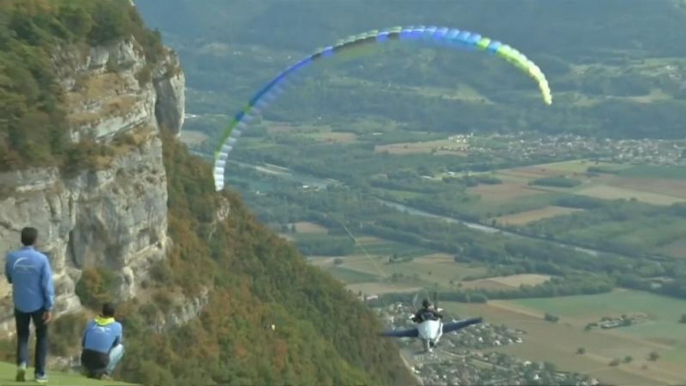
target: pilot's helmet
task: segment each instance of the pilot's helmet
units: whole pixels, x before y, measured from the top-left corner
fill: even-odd
[[[427,308],[431,307],[431,305],[432,305],[430,300],[428,299],[424,299],[422,302],[422,307]]]

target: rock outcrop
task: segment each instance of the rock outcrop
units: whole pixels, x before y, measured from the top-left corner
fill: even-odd
[[[78,50],[65,47],[53,58],[66,93],[71,140],[105,144],[107,150],[89,170],[75,170],[69,174],[57,167],[35,169],[0,174],[0,253],[19,247],[19,232],[23,226],[35,226],[40,232],[39,249],[48,253],[53,268],[56,291],[56,311],[58,315],[79,310],[82,306],[74,291],[84,268],[97,265],[111,270],[117,277],[115,293],[120,301],[136,296],[139,284],[146,276],[151,264],[163,258],[170,241],[167,234],[167,180],[162,154],[161,127],[177,135],[183,126],[185,80],[175,53],[167,50],[164,58],[156,63],[147,62],[143,50],[134,39],[106,47],[91,47],[87,55]],[[13,331],[11,288],[5,280],[0,280],[0,330]]]
[[[179,135],[184,122],[185,110],[185,77],[183,72],[179,70],[178,63],[178,58],[175,53],[170,52],[165,59],[163,65],[159,66],[154,75],[153,81],[156,94],[158,98],[155,108],[155,112],[159,125],[175,135]]]
[[[157,333],[161,333],[177,327],[181,327],[197,317],[202,311],[209,301],[209,290],[205,288],[196,296],[189,299],[184,296],[180,296],[174,300],[173,309],[169,311],[164,315],[159,317],[151,326],[152,330]]]

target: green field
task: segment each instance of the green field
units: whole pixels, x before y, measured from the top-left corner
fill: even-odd
[[[429,249],[417,246],[396,242],[395,241],[381,240],[380,242],[368,243],[362,243],[362,246],[358,245],[356,247],[357,253],[363,253],[365,252],[370,255],[375,255],[385,257],[395,254],[405,257],[417,257],[432,253],[433,251]]]
[[[353,284],[373,282],[377,279],[377,276],[368,273],[362,272],[347,268],[339,266],[332,266],[325,269],[330,273],[337,279],[347,284]]]
[[[542,208],[499,217],[495,219],[498,224],[511,225],[524,225],[531,222],[537,221],[542,219],[566,215],[582,211],[579,209],[568,208],[553,206],[547,206]]]
[[[401,288],[405,287],[412,288],[421,287],[434,289],[436,285],[443,289],[455,289],[457,284],[468,276],[482,275],[486,272],[485,268],[454,262],[451,257],[438,254],[433,255],[426,255],[407,262],[388,263],[388,257],[358,255],[342,257],[342,265],[334,267],[332,258],[325,262],[317,265],[323,269],[328,270],[346,284],[377,283],[393,284]]]
[[[70,386],[82,386],[127,385],[131,385],[126,383],[111,381],[101,381],[88,379],[80,375],[70,375],[48,371],[49,385]],[[0,385],[6,386],[15,385],[36,384],[33,380],[33,370],[32,368],[27,371],[27,382],[21,383],[15,382],[16,366],[8,363],[0,363]]]
[[[679,324],[678,319],[686,310],[686,301],[636,291],[620,290],[608,294],[537,299],[526,299],[507,301],[491,301],[485,305],[453,303],[445,307],[461,316],[481,316],[491,323],[500,323],[526,331],[523,344],[497,349],[531,360],[547,360],[555,363],[562,369],[587,373],[605,382],[617,384],[677,384],[686,382],[686,372],[682,371],[686,358],[686,324]],[[606,330],[583,331],[586,323],[599,320],[602,316],[618,316],[624,314],[643,314],[648,320],[632,326]],[[611,360],[623,358],[632,355],[633,362],[615,367],[607,366]],[[544,321],[542,315],[546,312],[559,316],[560,320],[556,323]],[[647,360],[648,354],[654,351],[661,357],[655,362]],[[585,347],[586,355],[575,354],[577,347]]]
[[[660,178],[671,179],[686,179],[686,168],[677,166],[661,166],[642,165],[638,166],[635,166],[618,171],[619,176],[630,178],[651,178],[656,179]]]
[[[660,248],[660,252],[672,257],[677,258],[686,258],[686,239],[681,239]]]
[[[312,263],[322,269],[327,271],[346,284],[375,283],[389,285],[398,290],[421,287],[430,288],[455,289],[457,284],[467,276],[482,276],[487,272],[485,267],[455,262],[452,255],[439,253],[423,248],[381,239],[374,237],[367,237],[357,235],[358,243],[355,254],[346,256],[332,257],[312,257]],[[400,259],[410,257],[410,261],[396,261],[390,264],[389,259],[395,253]],[[338,266],[334,261],[338,259],[342,260]]]
[[[686,360],[686,324],[677,323],[682,314],[686,314],[686,301],[682,300],[655,295],[649,293],[625,290],[605,294],[589,296],[577,296],[549,299],[524,299],[513,301],[511,303],[527,308],[544,312],[549,312],[575,324],[585,323],[597,320],[599,316],[617,316],[628,313],[643,313],[647,315],[649,321],[628,327],[617,329],[617,333],[626,334],[659,343],[663,343],[679,349],[676,358],[680,360]]]
[[[565,176],[583,182],[579,186],[572,188],[560,188],[536,186],[536,188],[544,191],[569,193],[585,195],[605,199],[629,199],[634,198],[640,201],[657,205],[667,205],[677,202],[686,201],[686,173],[685,168],[665,166],[633,166],[625,164],[594,162],[586,160],[576,160],[499,170],[495,173],[498,177],[522,188],[534,180],[547,177]],[[598,168],[602,171],[599,175],[588,175],[586,170],[590,167]]]

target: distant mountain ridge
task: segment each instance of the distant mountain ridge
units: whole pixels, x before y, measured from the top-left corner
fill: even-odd
[[[400,25],[444,26],[478,32],[516,47],[540,66],[549,79],[555,103],[549,107],[539,105],[530,83],[506,65],[485,56],[428,49],[422,53],[414,47],[367,57],[349,64],[333,64],[316,76],[318,84],[304,84],[292,90],[264,115],[266,119],[295,122],[311,122],[320,117],[327,122],[383,117],[405,124],[411,129],[427,128],[447,132],[537,131],[547,133],[571,132],[582,135],[621,138],[683,138],[682,113],[686,107],[686,31],[686,8],[683,1],[608,0],[487,2],[469,1],[399,3],[388,0],[320,2],[287,2],[275,0],[244,0],[227,3],[214,0],[144,0],[137,4],[148,22],[165,34],[184,60],[190,88],[199,92],[211,91],[213,96],[196,97],[188,106],[194,113],[231,114],[239,111],[256,90],[297,59],[351,34]],[[446,89],[454,93],[477,92],[477,98],[439,98]],[[222,128],[205,125],[205,131],[211,135]],[[353,84],[350,79],[363,79],[367,84]],[[237,79],[229,74],[241,74]]]

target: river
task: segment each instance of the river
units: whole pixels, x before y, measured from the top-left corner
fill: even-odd
[[[579,252],[586,253],[590,255],[597,256],[602,252],[598,250],[584,248],[562,242],[531,236],[511,232],[494,227],[478,223],[470,222],[451,217],[436,215],[422,210],[398,203],[376,198],[380,203],[411,215],[427,217],[443,220],[450,223],[456,223],[464,225],[472,229],[487,233],[496,234],[517,238],[535,240],[540,242],[544,242],[563,247],[573,249]]]
[[[334,184],[340,184],[340,182],[332,179],[324,179],[310,175],[294,171],[290,169],[274,165],[267,164],[263,165],[258,165],[230,160],[227,163],[238,165],[238,166],[251,168],[262,173],[292,181],[296,181],[304,185],[319,188],[324,188],[327,186]],[[229,180],[234,178],[229,175]]]
[[[452,223],[461,224],[478,231],[493,234],[498,234],[510,237],[516,238],[533,240],[571,249],[594,256],[597,256],[602,253],[612,253],[593,249],[580,247],[572,244],[538,237],[511,232],[498,228],[478,223],[466,221],[452,217],[438,215],[419,209],[395,202],[393,202],[376,197],[379,202],[387,206],[408,214],[413,215],[439,219]],[[311,175],[278,166],[267,165],[269,167],[233,161],[235,164],[246,167],[250,167],[261,172],[276,176],[282,177],[291,181],[295,180],[308,185],[320,187],[324,187],[333,184],[342,184],[341,182],[331,179],[324,179]]]

